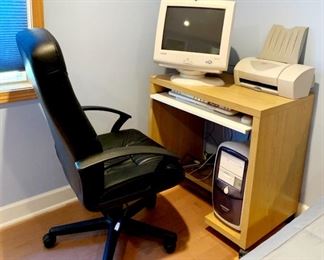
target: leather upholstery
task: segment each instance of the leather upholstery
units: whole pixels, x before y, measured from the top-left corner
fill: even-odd
[[[140,132],[134,129],[115,131],[98,136],[92,126],[77,99],[74,93],[69,79],[61,49],[53,36],[45,29],[28,29],[17,34],[17,42],[28,76],[32,80],[54,139],[56,151],[66,176],[72,188],[87,209],[95,211],[99,210],[104,212],[111,208],[141,197],[147,194],[153,194],[175,185],[183,179],[183,172],[177,158],[163,154],[152,154],[148,153],[118,157],[80,170],[75,167],[76,162],[104,151],[118,147],[127,147],[140,145],[160,147],[159,145]]]
[[[101,199],[104,202],[118,198],[136,193],[143,192],[150,190],[155,193],[176,185],[181,179],[183,175],[178,173],[183,171],[179,167],[178,162],[173,158],[166,158],[162,155],[142,154],[138,155],[134,155],[126,156],[110,160],[104,163],[104,179],[105,190]],[[155,146],[160,146],[140,132],[134,129],[130,129],[128,130],[122,130],[116,133],[111,133],[98,136],[104,150],[114,148],[114,147],[142,145]]]

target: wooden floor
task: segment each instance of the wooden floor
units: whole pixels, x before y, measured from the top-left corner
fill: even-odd
[[[159,195],[156,208],[152,210],[144,210],[137,215],[136,218],[155,225],[175,231],[178,235],[177,251],[170,255],[165,253],[163,247],[159,242],[145,240],[141,238],[134,237],[123,234],[120,236],[114,259],[134,260],[135,259],[153,259],[200,260],[204,259],[221,260],[238,259],[238,248],[229,241],[223,238],[207,226],[204,222],[204,216],[211,212],[211,206],[205,201],[188,190],[187,186],[177,186],[164,192]],[[86,211],[78,202],[73,202],[61,208],[7,228],[0,230],[0,259],[31,259],[35,260],[54,259],[101,259],[106,238],[105,231],[91,232],[74,235],[61,236],[57,238],[57,245],[51,249],[44,249],[42,242],[42,237],[47,231],[49,227],[99,216],[99,214]]]

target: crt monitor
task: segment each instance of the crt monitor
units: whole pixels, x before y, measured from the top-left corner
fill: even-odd
[[[160,65],[165,67],[177,69],[181,74],[174,76],[170,79],[180,84],[195,85],[224,85],[223,81],[216,77],[209,78],[205,77],[205,73],[214,73],[219,74],[227,70],[230,48],[230,37],[233,19],[235,3],[234,1],[205,0],[161,0],[159,15],[156,32],[154,55],[154,61]]]

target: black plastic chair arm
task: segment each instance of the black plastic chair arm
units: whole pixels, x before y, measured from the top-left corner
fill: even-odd
[[[163,148],[155,146],[129,146],[127,147],[121,147],[105,150],[104,152],[90,156],[82,160],[75,162],[75,166],[77,170],[83,170],[87,168],[96,164],[101,163],[105,161],[120,157],[138,154],[151,154],[164,155],[173,157],[177,157]]]
[[[102,111],[111,112],[119,115],[119,117],[112,127],[111,132],[118,132],[124,123],[132,116],[124,112],[114,109],[108,107],[98,106],[82,106],[83,111]]]

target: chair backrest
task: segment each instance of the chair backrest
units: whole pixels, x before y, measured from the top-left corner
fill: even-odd
[[[101,152],[102,148],[100,143],[97,139],[97,135],[91,124],[82,109],[73,91],[68,75],[62,52],[58,43],[54,37],[46,29],[27,29],[18,33],[16,38],[18,47],[22,57],[28,77],[32,81],[51,131],[55,144],[56,152],[61,163],[65,174],[70,184],[78,197],[85,205],[88,209],[95,208],[93,204],[101,189],[103,189],[103,165],[87,170],[91,172],[78,173],[74,165],[75,161],[82,159],[92,154]]]

